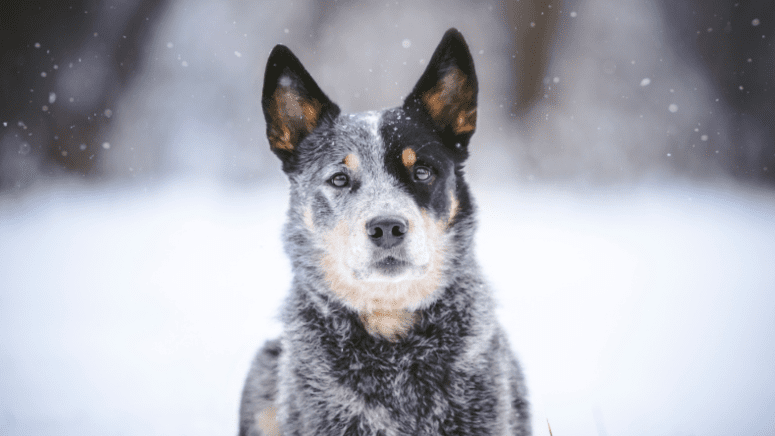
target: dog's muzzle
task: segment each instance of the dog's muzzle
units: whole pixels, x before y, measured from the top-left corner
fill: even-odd
[[[407,220],[396,216],[381,216],[373,219],[366,223],[366,231],[370,241],[379,248],[388,249],[398,246],[403,242],[408,231],[408,225]]]

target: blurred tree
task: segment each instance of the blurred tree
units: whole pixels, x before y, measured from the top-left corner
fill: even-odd
[[[28,185],[39,172],[49,173],[61,168],[84,175],[93,175],[99,155],[108,146],[102,136],[112,116],[115,103],[120,93],[135,76],[144,57],[145,43],[162,11],[166,0],[112,1],[105,2],[78,0],[65,2],[57,0],[6,2],[0,20],[0,119],[4,124],[0,129],[0,190]]]
[[[663,9],[678,50],[708,71],[718,94],[735,112],[731,121],[736,140],[728,145],[726,166],[731,173],[739,178],[775,182],[775,47],[772,40],[775,36],[775,2],[771,0],[691,0],[681,2],[662,0]]]
[[[552,53],[552,44],[559,14],[561,13],[563,4],[562,0],[506,0],[506,23],[513,34],[514,46],[511,62],[515,77],[511,91],[513,98],[513,112],[518,115],[523,114],[529,110],[532,106],[543,94],[543,79],[546,73]]]

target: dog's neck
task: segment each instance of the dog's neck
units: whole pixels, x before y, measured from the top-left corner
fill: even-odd
[[[391,341],[395,341],[405,336],[414,325],[419,321],[421,316],[419,311],[411,311],[403,309],[398,309],[394,310],[376,311],[361,314],[360,319],[367,332],[373,336],[379,336]]]
[[[448,327],[454,320],[448,319],[451,312],[457,314],[453,319],[461,320],[469,318],[463,314],[474,311],[479,312],[492,310],[489,292],[482,293],[478,288],[486,285],[478,279],[478,266],[473,262],[454,275],[455,279],[438,292],[438,298],[426,306],[415,310],[409,310],[401,308],[368,312],[360,312],[345,305],[326,289],[313,289],[296,281],[290,298],[286,303],[286,321],[290,321],[302,330],[317,330],[326,335],[340,338],[349,337],[355,333],[354,329],[359,329],[373,338],[397,342],[415,332],[422,331],[425,326],[438,323],[442,319],[446,319],[445,323]],[[462,330],[467,330],[461,325]]]

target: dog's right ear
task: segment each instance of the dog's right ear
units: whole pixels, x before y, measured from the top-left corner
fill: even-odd
[[[417,111],[427,114],[435,129],[441,136],[443,144],[467,154],[468,143],[476,128],[478,83],[471,54],[462,34],[454,27],[446,32],[431,58],[426,69],[410,95],[405,100],[404,109],[410,112]]]
[[[262,104],[267,126],[267,136],[272,150],[283,162],[283,169],[287,172],[293,168],[295,160],[295,151],[300,142],[325,120],[329,120],[338,116],[340,109],[322,91],[294,54],[286,46],[278,45],[272,51],[267,62],[262,95]]]

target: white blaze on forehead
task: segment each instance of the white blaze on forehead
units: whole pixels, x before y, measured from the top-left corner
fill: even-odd
[[[381,150],[384,146],[379,130],[380,124],[382,117],[382,111],[371,111],[362,113],[359,117],[366,125],[367,129],[371,135],[373,144],[377,145],[377,149]]]

